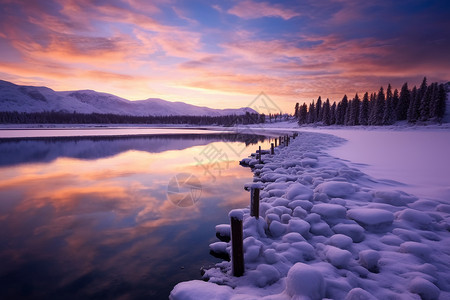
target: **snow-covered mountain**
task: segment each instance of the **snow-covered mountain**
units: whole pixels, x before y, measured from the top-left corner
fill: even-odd
[[[247,107],[236,109],[215,109],[187,104],[183,102],[172,102],[156,98],[151,98],[144,100],[132,101],[115,96],[111,94],[97,92],[90,90],[68,91],[57,92],[47,87],[25,86],[17,85],[6,81],[0,80],[0,111],[36,112],[55,111],[86,113],[109,113],[122,115],[145,116],[187,115],[194,116],[216,116],[236,114],[241,115],[247,112],[256,113],[253,109]]]

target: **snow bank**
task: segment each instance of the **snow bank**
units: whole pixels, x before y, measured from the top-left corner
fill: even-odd
[[[193,281],[180,283],[172,290],[171,299],[365,299],[450,299],[450,234],[450,207],[448,202],[418,198],[390,188],[389,182],[377,180],[348,165],[346,161],[332,157],[326,152],[333,146],[341,144],[343,140],[334,136],[315,133],[301,133],[289,146],[276,148],[275,155],[263,155],[264,164],[254,163],[254,183],[261,187],[260,219],[250,217],[248,209],[233,210],[229,215],[243,220],[245,273],[242,277],[232,277],[230,262],[224,261],[205,271],[204,278],[207,282]],[[219,252],[228,252],[230,247],[230,242],[213,242],[210,249]],[[215,230],[223,236],[229,235],[229,227],[220,224]]]

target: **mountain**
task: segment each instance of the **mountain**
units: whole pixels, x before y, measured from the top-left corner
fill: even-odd
[[[156,98],[151,98],[144,100],[132,101],[118,97],[112,94],[102,93],[90,90],[66,91],[58,92],[46,87],[26,86],[17,85],[6,81],[0,80],[0,111],[35,112],[54,111],[88,113],[108,113],[122,115],[145,116],[159,116],[178,115],[201,116],[244,115],[246,112],[253,113],[257,112],[248,107],[236,109],[215,109],[191,105],[183,102],[172,102]]]

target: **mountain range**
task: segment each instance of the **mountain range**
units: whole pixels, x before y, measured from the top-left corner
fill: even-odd
[[[0,80],[0,111],[35,112],[54,111],[61,112],[96,113],[139,116],[175,116],[179,115],[190,116],[212,116],[235,115],[242,115],[247,112],[252,113],[257,113],[253,109],[246,107],[235,109],[216,109],[205,107],[196,106],[182,102],[172,102],[157,98],[151,98],[144,100],[131,101],[111,94],[98,92],[91,90],[63,91],[55,91],[47,87],[27,86],[17,85],[7,81]]]

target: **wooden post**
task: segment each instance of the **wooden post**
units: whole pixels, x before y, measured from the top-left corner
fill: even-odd
[[[274,155],[274,143],[271,143],[271,155]]]
[[[260,147],[259,145],[259,164],[263,163],[262,162],[261,145]]]
[[[275,147],[277,147],[277,139],[275,137]]]
[[[287,135],[285,138],[286,142],[286,146],[290,145],[289,144],[289,138]]]
[[[242,211],[234,210],[230,212],[231,233],[232,253],[231,261],[232,263],[232,270],[233,276],[239,277],[244,274],[244,262],[243,239],[243,224],[242,226],[243,219],[243,215]]]
[[[279,140],[279,144],[281,147],[282,143],[282,138],[280,135]]]
[[[259,208],[260,196],[260,192],[259,188],[256,188],[252,187],[251,190],[251,200],[250,209],[251,207],[250,215],[258,219],[259,217]]]

